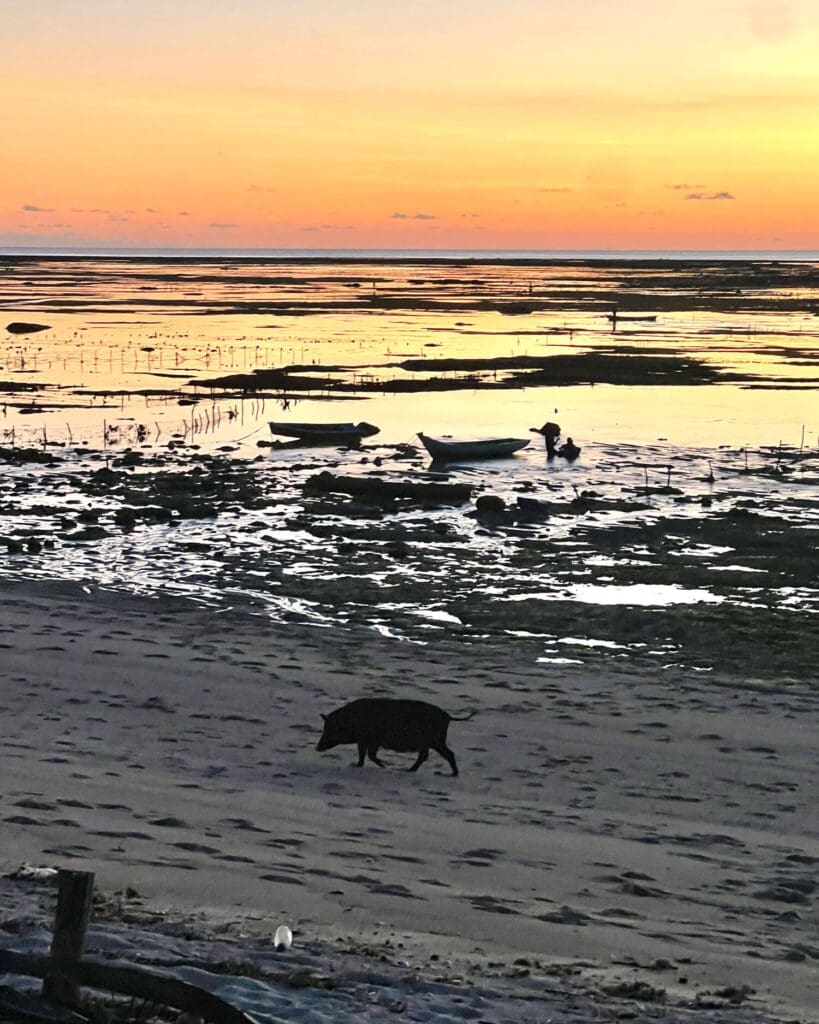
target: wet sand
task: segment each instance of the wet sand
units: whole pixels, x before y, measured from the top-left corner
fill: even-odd
[[[7,874],[24,862],[94,871],[103,892],[134,887],[152,911],[269,940],[278,923],[290,923],[303,956],[327,942],[389,970],[410,967],[422,979],[460,976],[462,996],[501,974],[520,997],[538,979],[568,973],[572,990],[593,1001],[601,1016],[674,1016],[697,1004],[741,1006],[777,1017],[810,1020],[819,1012],[816,876],[819,848],[816,814],[818,695],[805,690],[737,686],[676,669],[650,674],[613,666],[593,671],[538,664],[522,655],[448,645],[402,643],[351,630],[313,628],[205,610],[184,602],[130,599],[81,587],[6,583],[0,597],[0,694],[4,727],[0,828],[0,869]],[[428,699],[454,712],[475,708],[475,719],[449,727],[462,775],[454,780],[434,754],[416,774],[405,773],[412,756],[385,753],[388,769],[351,767],[353,748],[316,753],[322,713],[365,693]],[[588,1020],[564,993],[543,1018]]]
[[[258,439],[253,459],[231,446],[229,453],[203,454],[194,439],[142,444],[132,428],[117,430],[119,450],[0,447],[0,578],[68,581],[133,593],[184,597],[218,609],[240,605],[281,621],[364,627],[412,640],[446,640],[519,652],[556,665],[628,662],[646,669],[675,667],[732,676],[739,684],[816,685],[815,650],[819,644],[819,528],[819,455],[787,448],[748,450],[684,450],[665,445],[629,449],[585,443],[579,460],[547,459],[544,449],[531,446],[510,459],[435,468],[419,445],[367,444],[358,449],[292,447]]]

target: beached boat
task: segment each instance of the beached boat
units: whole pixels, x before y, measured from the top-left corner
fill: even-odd
[[[442,461],[465,460],[476,460],[511,456],[516,452],[524,448],[530,443],[529,439],[506,438],[471,440],[467,441],[436,439],[419,432],[417,435],[433,460]]]
[[[268,422],[272,434],[292,438],[303,443],[314,444],[358,444],[362,439],[379,433],[379,428],[366,422],[354,423],[314,423]]]

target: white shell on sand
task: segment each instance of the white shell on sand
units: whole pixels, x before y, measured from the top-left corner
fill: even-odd
[[[281,951],[289,949],[292,945],[293,937],[291,929],[285,925],[277,927],[274,937],[274,946],[277,951]]]
[[[58,874],[57,869],[37,866],[24,862],[11,876],[15,878],[23,878],[41,880],[51,879]]]

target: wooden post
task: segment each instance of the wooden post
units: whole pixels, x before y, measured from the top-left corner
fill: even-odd
[[[53,936],[50,953],[54,969],[44,980],[42,993],[44,999],[59,1005],[75,1007],[78,1003],[79,991],[77,984],[61,974],[59,968],[61,964],[73,964],[81,960],[84,949],[87,930],[90,918],[94,880],[94,873],[60,869],[58,873],[58,897]]]

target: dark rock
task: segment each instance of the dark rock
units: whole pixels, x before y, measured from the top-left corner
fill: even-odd
[[[306,480],[304,487],[305,493],[345,493],[357,496],[362,499],[379,502],[402,498],[434,504],[461,504],[471,496],[472,486],[467,484],[412,482],[393,480],[372,476],[353,477],[345,476],[336,476],[326,470]]]
[[[126,528],[133,528],[137,521],[137,515],[136,510],[127,507],[123,507],[116,510],[114,517],[114,521],[116,525]]]
[[[548,518],[550,513],[550,508],[549,503],[536,499],[518,496],[517,501],[517,507],[515,510],[515,517],[518,522],[541,522]]]
[[[50,452],[40,449],[32,448],[0,447],[0,462],[20,465],[26,463],[34,463],[48,465],[53,465],[59,461]]]
[[[102,539],[109,534],[103,527],[90,525],[82,529],[62,535],[65,540],[78,542],[93,541]]]
[[[501,517],[505,515],[506,511],[506,505],[501,497],[494,495],[481,495],[476,501],[475,507],[480,516],[495,517]]]

